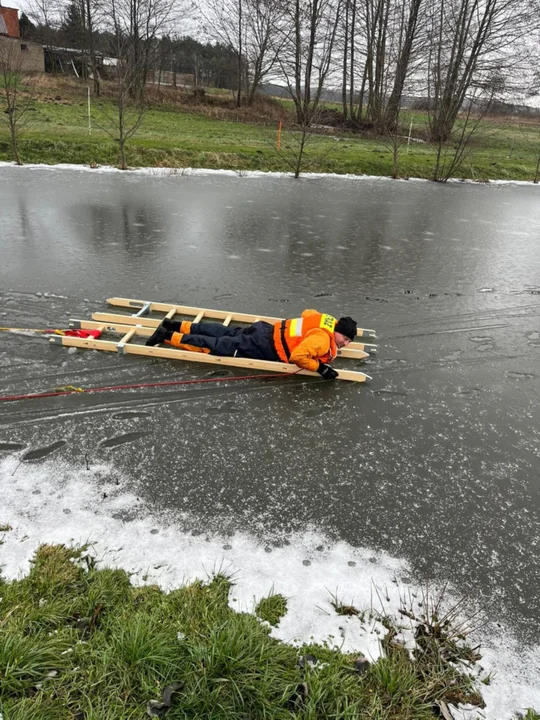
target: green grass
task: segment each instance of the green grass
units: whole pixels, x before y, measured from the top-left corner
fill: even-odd
[[[0,579],[0,709],[3,720],[125,720],[145,717],[148,701],[160,702],[167,685],[174,691],[167,719],[230,720],[287,720],[353,720],[361,717],[373,720],[431,720],[435,701],[449,700],[482,703],[475,683],[458,662],[444,662],[441,648],[453,647],[441,624],[425,625],[427,632],[413,657],[395,641],[396,628],[385,618],[389,632],[383,644],[386,654],[361,674],[356,671],[355,658],[329,646],[312,644],[297,648],[270,637],[268,626],[254,615],[234,612],[228,603],[232,580],[222,575],[165,593],[156,586],[132,587],[128,574],[119,569],[98,569],[82,548],[70,549],[63,546],[42,546],[37,552],[27,577],[10,582]],[[259,603],[255,612],[264,620],[277,622],[287,612],[284,596],[272,594]],[[472,651],[464,644],[452,651],[463,660]],[[527,720],[538,718],[530,710]],[[298,660],[312,656],[309,664]]]
[[[278,625],[281,619],[287,613],[287,600],[283,595],[271,593],[268,597],[261,599],[255,608],[255,613],[258,618],[267,622],[274,627]]]
[[[275,151],[277,120],[265,113],[272,101],[266,101],[259,123],[255,123],[258,114],[236,111],[226,92],[220,105],[219,96],[211,95],[212,104],[199,106],[180,101],[170,93],[156,98],[145,114],[140,128],[127,146],[128,163],[132,166],[220,168],[237,170],[290,171],[290,164]],[[93,103],[92,134],[88,133],[86,87],[63,80],[63,85],[38,94],[32,121],[21,133],[20,150],[23,161],[29,163],[71,163],[91,165],[118,164],[117,143],[99,126],[107,123],[99,109],[99,103],[110,113],[114,112],[111,101],[106,99]],[[520,124],[491,120],[482,122],[473,140],[472,152],[456,173],[457,177],[479,180],[500,179],[533,180],[540,146],[540,126],[524,122]],[[392,168],[392,153],[388,142],[363,134],[344,133],[339,136],[317,135],[309,142],[303,171],[363,174],[389,176]],[[401,177],[431,177],[435,161],[435,150],[429,144],[415,143],[406,144],[405,139],[400,151],[399,173]],[[408,133],[412,119],[412,136],[426,137],[426,113],[403,111],[403,135]],[[7,126],[0,121],[0,160],[12,160]],[[292,159],[295,144],[294,133],[284,129],[282,154]],[[292,104],[275,100],[273,113],[281,112],[292,122]]]

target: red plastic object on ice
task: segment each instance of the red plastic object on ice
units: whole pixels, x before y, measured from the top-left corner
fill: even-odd
[[[97,340],[101,335],[101,331],[97,329],[91,330],[78,329],[76,330],[66,330],[64,333],[65,336],[76,337],[85,339],[91,337]]]

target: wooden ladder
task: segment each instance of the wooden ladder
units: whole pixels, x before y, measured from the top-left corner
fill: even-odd
[[[70,327],[90,330],[95,329],[120,335],[120,340],[109,340],[63,336],[53,336],[50,341],[65,346],[139,355],[242,368],[269,372],[305,375],[319,377],[317,373],[299,369],[296,365],[275,361],[268,361],[245,358],[216,356],[208,354],[189,352],[172,347],[148,346],[135,342],[136,337],[146,338],[153,334],[154,330],[165,318],[171,319],[176,315],[189,316],[193,318],[192,322],[201,322],[202,318],[216,321],[221,320],[226,327],[233,321],[241,323],[252,323],[260,320],[272,323],[281,322],[281,318],[276,318],[177,305],[119,298],[111,298],[106,301],[111,305],[138,310],[131,314],[94,313],[91,320],[70,320]],[[375,351],[376,346],[356,342],[339,351],[340,357],[361,360],[366,358]],[[363,372],[340,369],[338,379],[356,382],[364,382],[371,378]],[[360,337],[375,337],[375,331],[362,329],[357,332]],[[159,318],[147,317],[150,312],[165,313]]]

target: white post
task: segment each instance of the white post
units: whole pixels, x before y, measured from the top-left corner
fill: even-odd
[[[88,101],[87,99],[88,111],[88,130],[90,136],[91,134],[91,99],[90,88],[91,87],[87,86],[87,95]]]
[[[409,130],[407,145],[407,153],[409,150],[409,148],[411,137],[413,123],[413,119],[411,119]]]

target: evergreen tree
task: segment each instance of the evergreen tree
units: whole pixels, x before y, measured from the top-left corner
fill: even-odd
[[[76,0],[72,0],[66,7],[61,29],[63,41],[67,47],[80,48],[84,46],[84,19],[81,10],[81,5]]]
[[[23,12],[20,17],[19,24],[21,36],[22,38],[31,39],[36,29],[35,25],[31,22],[27,15]]]

